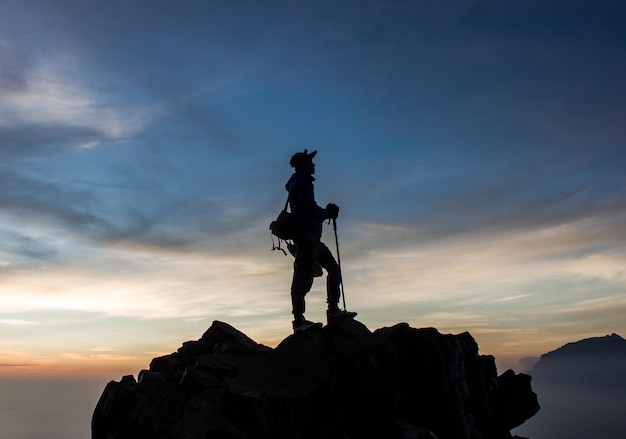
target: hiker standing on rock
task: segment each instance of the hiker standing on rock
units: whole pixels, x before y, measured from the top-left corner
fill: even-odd
[[[294,238],[294,270],[291,288],[292,312],[294,316],[293,325],[294,332],[303,331],[320,325],[305,319],[305,296],[311,289],[315,273],[315,269],[318,264],[327,271],[327,321],[344,316],[354,317],[356,313],[339,310],[341,274],[340,268],[331,252],[325,244],[321,242],[323,220],[338,218],[339,209],[337,205],[330,203],[324,209],[316,204],[314,193],[314,180],[315,167],[313,159],[318,151],[308,153],[305,148],[304,152],[298,152],[291,157],[290,164],[295,170],[286,185],[286,189],[289,193],[289,202],[291,211],[298,221],[298,230]]]

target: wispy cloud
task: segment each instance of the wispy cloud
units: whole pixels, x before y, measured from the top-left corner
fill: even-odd
[[[13,326],[27,326],[38,325],[42,324],[40,322],[23,320],[17,319],[0,319],[0,324],[4,325]]]

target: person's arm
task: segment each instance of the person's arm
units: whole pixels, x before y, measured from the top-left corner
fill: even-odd
[[[302,185],[299,192],[300,196],[301,205],[303,209],[306,216],[312,219],[322,221],[329,218],[329,214],[326,209],[323,208],[318,205],[315,200],[313,183],[309,181],[306,181],[306,184]]]

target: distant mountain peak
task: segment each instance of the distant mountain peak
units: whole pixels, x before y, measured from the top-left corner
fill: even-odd
[[[617,334],[613,333],[609,335],[589,338],[567,344],[551,352],[541,355],[540,359],[532,368],[533,377],[539,382],[549,382],[553,384],[558,383],[562,386],[584,386],[588,389],[626,389],[626,375],[622,374],[626,367],[626,340]]]
[[[591,337],[574,342],[568,343],[557,349],[542,355],[540,361],[552,358],[558,358],[587,355],[626,355],[626,340],[616,333],[599,337]]]
[[[531,370],[534,386],[542,406],[542,416],[523,428],[522,436],[552,438],[569,438],[596,437],[606,439],[624,439],[624,413],[626,413],[626,373],[626,340],[616,333],[608,335],[588,338],[566,344],[551,352],[544,354]]]

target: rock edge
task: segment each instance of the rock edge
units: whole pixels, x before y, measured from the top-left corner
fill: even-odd
[[[215,321],[199,340],[185,342],[175,353],[153,359],[148,370],[141,370],[137,380],[130,375],[108,383],[95,409],[92,420],[92,439],[206,439],[210,438],[307,439],[432,438],[445,439],[512,439],[510,431],[534,415],[539,409],[537,398],[531,387],[531,377],[508,370],[498,377],[494,356],[478,355],[478,345],[469,333],[454,335],[442,334],[433,328],[415,329],[404,323],[371,331],[360,322],[350,319],[339,319],[321,329],[290,335],[274,349],[259,344],[227,323]]]

